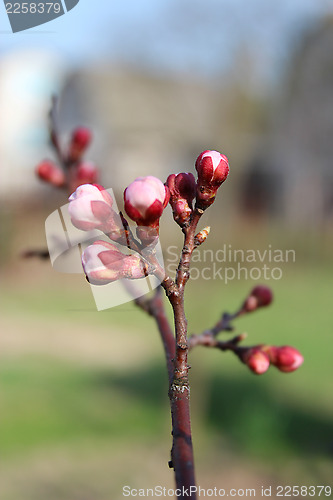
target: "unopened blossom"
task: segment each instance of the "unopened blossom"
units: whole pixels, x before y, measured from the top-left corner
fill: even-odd
[[[268,369],[270,365],[270,359],[266,352],[265,352],[259,347],[253,347],[248,349],[243,353],[241,358],[243,362],[247,365],[252,372],[259,375],[265,373]]]
[[[74,193],[69,198],[70,203],[68,209],[73,225],[79,229],[85,230],[85,231],[104,228],[105,226],[112,216],[112,207],[113,201],[111,196],[103,187],[96,184],[85,184],[78,187]]]
[[[94,184],[97,182],[99,173],[96,165],[92,162],[87,161],[83,161],[79,163],[74,167],[70,169],[70,185],[71,191],[75,191],[78,186],[85,184]]]
[[[291,346],[283,346],[279,347],[275,346],[265,346],[265,352],[269,357],[271,363],[281,371],[286,373],[294,371],[300,367],[303,363],[304,359],[301,353],[295,348]]]
[[[180,173],[178,174],[172,174],[167,178],[166,185],[169,189],[170,193],[170,199],[169,201],[172,208],[175,221],[181,225],[189,221],[192,210],[192,203],[196,193],[196,182],[192,173]]]
[[[63,187],[66,181],[65,175],[62,169],[50,160],[44,160],[36,167],[36,172],[40,179],[49,183],[57,187]]]
[[[229,173],[229,164],[226,156],[216,151],[206,150],[199,155],[196,161],[195,166],[198,173],[197,192],[197,204],[198,208],[204,209],[211,205],[214,202],[217,190],[226,179]]]
[[[91,141],[92,135],[90,129],[83,127],[78,127],[73,131],[69,147],[68,157],[70,162],[75,162],[79,160],[88,147]]]
[[[134,279],[142,278],[146,276],[146,270],[143,261],[139,255],[125,255],[113,244],[102,240],[98,240],[84,250],[82,257],[82,264],[88,280],[91,284],[101,285],[113,282],[123,278]]]
[[[128,216],[140,226],[145,226],[158,227],[159,221],[165,207],[169,200],[169,191],[160,180],[152,176],[145,177],[140,177],[136,179],[125,189],[124,194],[125,209]]]
[[[264,307],[269,305],[273,299],[273,295],[272,290],[268,287],[264,285],[258,285],[252,289],[249,295],[245,301],[242,308],[243,312],[251,312],[255,310],[260,307]]]

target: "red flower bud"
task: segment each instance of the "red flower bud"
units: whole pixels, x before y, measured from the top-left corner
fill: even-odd
[[[158,228],[160,218],[166,205],[169,200],[169,191],[160,180],[152,176],[148,176],[146,177],[140,177],[136,179],[125,189],[124,194],[125,209],[130,218],[136,222],[139,226],[149,226]]]
[[[65,185],[65,175],[62,169],[55,164],[49,160],[45,160],[39,164],[36,169],[36,172],[40,179],[45,181],[57,187],[61,187]]]
[[[272,302],[273,298],[273,294],[270,288],[266,286],[262,285],[257,285],[259,286],[254,287],[245,301],[242,308],[243,312],[251,312],[255,310],[259,307],[267,306]]]
[[[199,155],[196,161],[195,166],[198,173],[197,192],[197,206],[202,209],[206,208],[214,202],[217,190],[226,179],[229,173],[229,166],[227,157],[215,151],[206,150]]]
[[[196,193],[196,183],[193,174],[189,173],[181,173],[177,174],[172,174],[167,178],[166,185],[169,189],[170,193],[170,204],[172,208],[175,221],[179,223],[180,225],[189,220],[192,210],[192,203]]]
[[[69,149],[68,157],[70,162],[75,162],[79,160],[88,147],[91,141],[92,136],[91,131],[87,128],[83,127],[79,127],[73,131],[70,144]]]
[[[300,367],[304,361],[303,357],[299,351],[293,347],[289,346],[275,347],[277,346],[265,346],[264,350],[269,357],[272,364],[277,367],[280,371],[288,373],[294,371]]]
[[[270,359],[268,355],[259,347],[253,347],[248,349],[247,349],[242,353],[241,358],[244,363],[250,368],[250,370],[256,374],[261,374],[265,373],[268,369],[270,364]]]
[[[79,164],[76,171],[77,173],[77,181],[80,183],[77,185],[88,184],[94,184],[97,182],[98,174],[98,169],[96,165],[92,162],[87,162],[87,161]]]
[[[69,180],[70,191],[73,192],[81,185],[86,184],[96,184],[98,177],[99,173],[97,167],[93,162],[84,161],[72,167],[69,171],[70,181]]]
[[[137,255],[125,255],[119,251],[117,247],[111,243],[97,240],[83,251],[82,258],[82,264],[89,283],[97,285],[101,285],[113,282],[117,280],[125,278],[132,279],[138,279],[146,276],[145,266],[141,258]]]

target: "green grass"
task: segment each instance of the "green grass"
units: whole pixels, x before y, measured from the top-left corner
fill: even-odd
[[[80,363],[51,353],[13,352],[1,360],[0,375],[2,391],[1,446],[3,461],[9,463],[42,450],[52,450],[60,446],[75,449],[88,442],[93,451],[106,446],[127,446],[134,441],[140,446],[149,443],[153,447],[163,446],[166,458],[168,453],[170,426],[165,365],[153,321],[129,303],[97,314],[88,288],[76,285],[72,288],[56,286],[47,288],[33,287],[27,293],[24,287],[10,287],[2,303],[2,317],[11,318],[15,328],[24,328],[24,317],[40,327],[44,325],[46,335],[50,324],[67,324],[69,336],[73,325],[80,325],[92,331],[108,327],[111,335],[120,328],[124,347],[124,368],[106,366],[94,360],[89,364]],[[227,454],[270,465],[272,471],[283,463],[301,463],[299,477],[328,477],[326,464],[332,457],[333,430],[332,375],[333,340],[329,314],[332,294],[326,268],[319,266],[294,267],[279,281],[273,283],[275,298],[272,306],[242,318],[235,323],[236,331],[249,333],[247,344],[265,343],[294,345],[305,355],[305,363],[299,371],[292,374],[283,374],[272,368],[262,377],[255,376],[231,354],[199,348],[191,354],[192,411],[193,415],[194,443],[205,443],[221,460]],[[227,285],[217,281],[193,282],[189,286],[186,302],[190,332],[198,332],[216,323],[222,311],[235,311],[255,282],[234,281]],[[143,362],[132,365],[126,361],[126,350],[131,351],[133,334],[142,346],[153,344]],[[151,353],[156,347],[158,354],[154,361]],[[130,331],[128,345],[124,340]]]
[[[37,358],[26,360],[18,364],[10,362],[1,364],[2,406],[1,438],[2,457],[20,454],[46,445],[51,446],[60,442],[76,442],[81,439],[130,439],[136,436],[157,436],[161,431],[163,420],[163,414],[167,408],[167,397],[163,391],[163,376],[161,366],[155,376],[147,380],[145,376],[117,374],[111,370],[100,369],[86,370],[51,360]],[[143,392],[138,391],[142,384],[146,388]],[[142,398],[142,393],[148,395]]]

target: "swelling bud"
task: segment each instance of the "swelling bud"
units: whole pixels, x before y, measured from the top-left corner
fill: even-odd
[[[170,200],[169,202],[172,208],[174,220],[181,226],[189,221],[192,211],[192,203],[196,193],[196,182],[192,173],[180,173],[178,174],[172,174],[167,178],[166,185],[169,189],[170,193]]]
[[[275,347],[277,346],[266,346],[265,351],[269,357],[272,364],[282,372],[288,373],[294,371],[300,367],[304,361],[303,357],[299,351],[293,347],[289,346]]]
[[[106,226],[108,221],[112,218],[113,212],[112,207],[113,201],[111,196],[103,187],[96,184],[86,184],[78,187],[74,193],[69,198],[70,203],[68,209],[73,225],[79,229],[86,231],[97,229],[103,230]]]
[[[68,158],[69,162],[76,162],[81,159],[82,156],[90,144],[92,136],[90,129],[83,127],[78,127],[73,131],[69,147]]]
[[[93,162],[83,161],[78,164],[70,169],[70,174],[71,179],[70,183],[71,191],[72,192],[76,190],[78,186],[85,184],[94,184],[97,182],[99,173],[97,166]]]
[[[197,189],[197,207],[204,210],[214,202],[217,190],[226,179],[229,173],[229,164],[226,156],[216,151],[206,150],[199,155],[196,161],[195,166],[198,174]]]
[[[163,185],[161,181],[155,177],[151,176],[141,177],[134,180],[124,191],[124,196],[125,210],[129,217],[133,220],[140,226],[149,226],[157,228],[159,224],[159,219],[162,215],[163,211],[169,200],[169,189]]]
[[[251,312],[255,310],[260,307],[264,307],[269,305],[273,299],[273,294],[270,288],[266,286],[262,285],[257,285],[259,286],[254,287],[245,301],[242,307],[242,311],[243,313],[247,312]]]
[[[53,185],[56,187],[64,187],[66,180],[63,170],[51,161],[49,160],[45,160],[39,164],[36,169],[37,174],[40,179]]]
[[[270,359],[268,355],[259,347],[252,347],[254,348],[249,348],[244,351],[241,356],[241,360],[247,365],[252,372],[259,375],[265,373],[268,369],[270,365]]]
[[[84,250],[82,257],[82,262],[83,268],[88,280],[90,284],[100,285],[107,284],[124,278],[133,279],[137,279],[145,277],[147,273],[142,259],[137,255],[124,255],[114,244],[107,242],[98,240]]]

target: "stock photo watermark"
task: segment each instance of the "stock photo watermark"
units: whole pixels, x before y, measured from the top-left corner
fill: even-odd
[[[195,280],[219,280],[227,284],[231,281],[236,280],[250,280],[255,281],[262,280],[266,281],[271,280],[278,280],[282,279],[285,265],[295,263],[296,261],[296,253],[294,249],[277,249],[269,245],[264,249],[243,249],[235,248],[230,244],[224,244],[221,248],[213,250],[211,249],[198,248],[193,252],[190,279]],[[176,246],[170,246],[166,248],[165,257],[165,269],[168,274],[172,274],[176,272],[179,255],[178,250]]]
[[[11,26],[12,32],[15,33],[23,31],[49,22],[63,15],[73,9],[78,4],[80,0],[35,0],[37,1],[17,0],[11,1],[3,0],[8,18]]]
[[[157,485],[151,488],[133,488],[127,485],[122,488],[122,493],[123,497],[147,497],[192,498],[192,495],[196,495],[201,498],[222,498],[226,497],[239,498],[259,498],[274,497],[315,497],[330,497],[332,493],[332,487],[328,485],[288,485],[284,486],[280,485],[272,486],[262,485],[255,488],[232,488],[228,489],[220,487],[205,488],[198,486],[194,486],[178,488],[167,488],[161,485]]]
[[[104,310],[129,302],[148,293],[158,287],[165,278],[176,274],[179,258],[178,246],[170,245],[164,249],[164,259],[157,230],[150,227],[137,226],[130,227],[118,210],[114,194],[112,189],[105,190],[95,185],[85,185],[78,188],[69,198],[70,203],[50,214],[45,223],[46,236],[51,263],[54,269],[61,272],[85,274],[91,288],[97,309]],[[235,248],[230,244],[225,244],[218,249],[196,248],[193,253],[190,280],[221,280],[225,285],[235,280],[265,281],[282,279],[284,266],[296,263],[296,252],[292,249],[276,249],[270,244],[264,249],[245,249]],[[103,221],[106,215],[112,221],[107,224]],[[143,240],[140,245],[134,235]],[[96,217],[101,219],[96,226]]]

